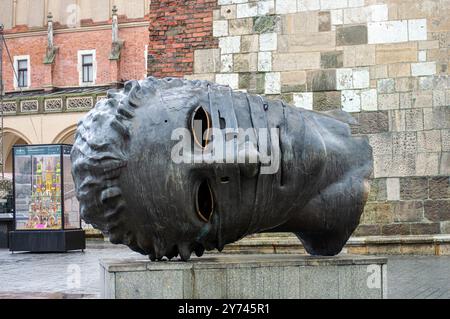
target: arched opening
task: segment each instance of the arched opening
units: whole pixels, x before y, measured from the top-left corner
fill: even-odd
[[[16,145],[26,145],[31,144],[24,137],[14,132],[10,131],[5,131],[4,136],[4,142],[3,146],[5,166],[4,169],[6,179],[12,179],[13,169],[13,147]]]
[[[66,136],[61,140],[60,144],[74,144],[75,140],[75,132],[72,133],[74,134],[70,134]]]
[[[75,140],[75,135],[77,127],[77,125],[72,125],[64,130],[56,136],[57,137],[53,140],[53,144],[74,144]]]

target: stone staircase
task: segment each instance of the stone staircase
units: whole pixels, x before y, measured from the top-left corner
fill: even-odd
[[[400,255],[450,255],[450,235],[420,235],[415,236],[381,236],[351,237],[343,251],[343,253],[369,255],[387,255],[391,254]],[[238,242],[226,246],[224,253],[271,253],[304,254],[306,253],[301,243],[294,234],[287,233],[272,233],[268,234],[258,234],[247,237]]]

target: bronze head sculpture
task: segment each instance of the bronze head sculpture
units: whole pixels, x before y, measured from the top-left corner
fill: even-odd
[[[160,79],[150,77],[145,80],[127,82],[123,90],[110,90],[107,99],[98,102],[79,124],[72,153],[73,174],[83,219],[109,235],[112,243],[127,245],[133,250],[149,256],[153,260],[171,259],[179,255],[186,262],[194,251],[199,257],[207,250],[222,250],[224,246],[248,235],[263,232],[294,232],[310,254],[331,256],[338,254],[358,225],[369,191],[369,181],[372,171],[372,151],[366,137],[353,137],[348,123],[353,124],[353,117],[342,111],[320,113],[290,106],[282,102],[240,92],[233,92],[230,88],[205,81],[192,81],[172,78]]]

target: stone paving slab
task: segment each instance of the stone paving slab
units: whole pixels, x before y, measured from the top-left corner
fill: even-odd
[[[98,296],[95,294],[91,294],[87,295],[83,294],[76,294],[54,293],[38,293],[32,292],[30,293],[0,293],[0,299],[41,299],[45,300],[46,299],[94,299]]]
[[[0,250],[0,298],[53,298],[57,299],[78,298],[94,298],[100,294],[99,279],[100,268],[99,259],[138,259],[143,257],[123,246],[115,246],[99,241],[89,242],[85,252],[73,252],[65,254],[30,254],[24,253],[12,254],[7,250]],[[388,293],[390,298],[407,298],[450,299],[450,256],[388,256]]]
[[[125,247],[114,246],[101,242],[89,242],[87,248],[84,252],[78,251],[71,252],[64,254],[47,254],[11,253],[7,250],[0,250],[0,292],[12,294],[17,293],[29,294],[34,292],[45,293],[88,294],[99,295],[99,259],[115,257],[122,258],[135,258],[141,256]]]
[[[450,256],[444,256],[439,257],[435,256],[390,256],[388,264],[388,276],[389,298],[404,299],[404,298],[413,299],[450,299]]]

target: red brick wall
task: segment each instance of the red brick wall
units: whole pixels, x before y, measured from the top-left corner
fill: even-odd
[[[161,77],[168,76],[181,77],[186,74],[191,74],[193,71],[194,49],[214,48],[218,46],[217,39],[213,39],[212,30],[213,10],[217,8],[217,0],[152,0],[150,8],[150,27],[148,75]]]
[[[78,86],[79,82],[79,73],[77,68],[78,60],[78,50],[89,50],[96,49],[97,75],[96,84],[110,83],[109,64],[109,54],[111,47],[111,30],[98,30],[100,31],[82,32],[67,34],[59,34],[55,36],[55,44],[59,47],[59,51],[55,61],[53,77],[54,85],[59,86],[69,86],[73,85]]]
[[[144,51],[148,41],[148,26],[143,26],[120,29],[119,36],[125,43],[122,54],[117,78],[112,70],[111,65],[109,58],[111,47],[111,29],[81,32],[61,33],[55,35],[55,44],[59,49],[53,67],[53,86],[59,87],[68,86],[79,86],[79,81],[77,65],[78,61],[78,50],[96,50],[97,68],[97,74],[96,85],[108,84],[117,81],[135,79],[142,79],[146,72]],[[31,71],[31,88],[38,89],[49,83],[45,73],[48,68],[43,62],[45,55],[48,37],[44,36],[33,36],[10,39],[6,39],[12,56],[25,55],[30,55]],[[13,91],[13,71],[4,51],[4,71],[5,91]]]
[[[100,30],[98,31],[82,32],[74,33],[69,36],[66,34],[59,34],[55,36],[55,43],[59,48],[59,52],[56,60],[54,74],[54,82],[56,86],[65,86],[78,85],[77,54],[78,50],[96,50],[97,72],[97,77],[96,84],[107,84],[115,81],[110,71],[110,63],[109,56],[111,48],[111,30]],[[145,73],[145,61],[144,52],[147,41],[147,27],[135,27],[137,28],[121,29],[119,33],[119,37],[126,42],[122,51],[118,80],[141,79]]]
[[[31,87],[41,87],[45,81],[45,65],[42,63],[45,56],[47,36],[34,36],[32,37],[28,37],[12,39],[8,39],[6,40],[11,56],[12,62],[14,62],[14,56],[30,55],[31,73]],[[13,70],[5,48],[3,51],[3,78],[5,89],[5,91],[10,91],[14,90],[14,75]]]
[[[141,79],[147,74],[145,51],[145,46],[148,45],[148,26],[143,27],[124,29],[120,30],[119,37],[125,40],[125,46],[122,52],[120,66],[119,80]]]

